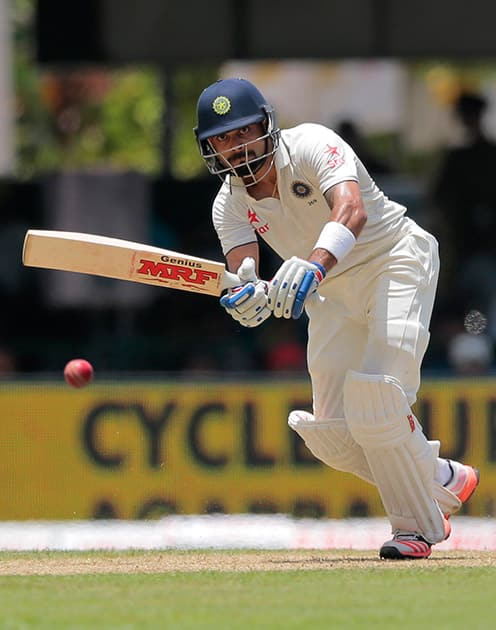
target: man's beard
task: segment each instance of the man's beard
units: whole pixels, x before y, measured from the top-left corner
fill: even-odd
[[[262,167],[266,160],[267,156],[263,156],[252,160],[248,163],[250,164],[245,163],[232,167],[237,177],[243,178],[244,177],[248,177],[252,175],[258,171]]]

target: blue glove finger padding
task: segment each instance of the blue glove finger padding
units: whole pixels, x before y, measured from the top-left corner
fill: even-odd
[[[235,293],[227,294],[221,297],[220,303],[224,308],[229,309],[234,309],[240,304],[250,297],[255,293],[255,285],[251,282],[242,287],[240,290]]]
[[[320,282],[326,277],[326,269],[320,262],[308,261],[294,256],[288,260],[284,261],[269,285],[268,298],[268,306],[272,311],[275,318],[279,317],[298,319],[303,312],[305,303],[316,291]]]
[[[292,319],[298,319],[302,314],[306,300],[310,291],[315,290],[317,283],[314,272],[309,270],[305,274],[297,291],[293,306],[291,315]]]

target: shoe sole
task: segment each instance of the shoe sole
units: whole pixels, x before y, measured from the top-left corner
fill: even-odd
[[[380,558],[384,559],[399,560],[408,560],[427,559],[431,555],[432,551],[431,552],[430,548],[428,553],[422,553],[417,555],[411,554],[402,554],[399,550],[394,547],[382,547],[379,553]]]

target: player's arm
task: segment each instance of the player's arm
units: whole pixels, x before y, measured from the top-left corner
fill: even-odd
[[[301,315],[306,301],[315,291],[330,269],[346,256],[354,246],[358,237],[366,222],[367,217],[359,187],[356,181],[350,180],[335,184],[324,194],[330,210],[329,221],[324,225],[311,253],[308,260],[293,257],[284,262],[270,283],[268,298],[268,306],[273,310],[274,316],[297,319]]]
[[[249,257],[255,259],[255,271],[258,275],[259,257],[259,247],[257,242],[251,242],[234,248],[226,254],[226,258],[228,269],[233,272],[236,273],[245,258]]]
[[[354,181],[344,181],[333,186],[324,194],[330,209],[329,222],[324,225],[323,229],[309,258],[309,262],[316,262],[320,264],[328,271],[352,249],[367,220],[367,217],[358,183]]]
[[[226,256],[228,268],[240,277],[244,284],[229,290],[221,299],[221,304],[232,317],[245,327],[254,327],[259,325],[269,317],[271,313],[267,306],[267,296],[268,288],[267,283],[258,278],[259,254],[258,242],[252,242],[237,247],[228,252]]]

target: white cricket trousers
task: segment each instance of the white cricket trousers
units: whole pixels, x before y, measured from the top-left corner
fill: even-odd
[[[309,317],[308,334],[308,365],[312,383],[314,415],[316,419],[344,418],[343,388],[346,372],[350,369],[365,373],[393,376],[399,380],[411,405],[415,402],[420,383],[420,368],[429,340],[429,328],[439,273],[438,245],[436,239],[412,221],[407,221],[407,230],[389,251],[326,281],[318,290],[326,301],[311,300],[306,308]]]

